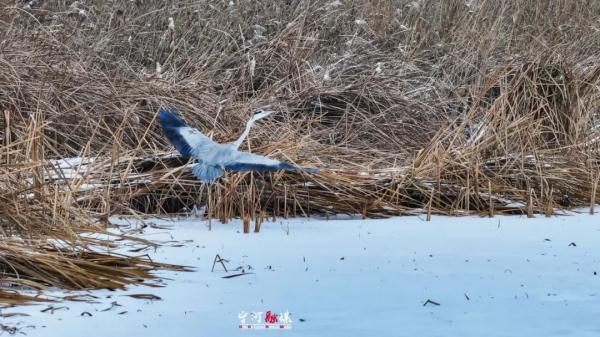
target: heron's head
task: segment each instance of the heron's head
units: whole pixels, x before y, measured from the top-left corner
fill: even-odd
[[[266,117],[272,114],[274,112],[270,110],[258,109],[253,113],[252,120],[255,121]]]

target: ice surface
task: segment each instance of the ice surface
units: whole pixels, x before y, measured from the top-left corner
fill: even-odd
[[[146,228],[141,237],[170,242],[156,251],[147,252],[153,259],[196,267],[194,272],[160,272],[167,280],[164,288],[133,287],[126,291],[92,291],[100,303],[62,302],[53,305],[69,308],[41,313],[47,304],[3,309],[2,313],[25,313],[31,316],[2,318],[2,324],[17,326],[30,336],[146,336],[477,336],[600,336],[600,277],[600,253],[600,217],[580,214],[548,218],[542,216],[532,219],[517,216],[488,218],[466,217],[434,217],[429,223],[418,217],[405,217],[380,220],[343,220],[295,219],[264,223],[260,234],[242,234],[240,220],[224,225],[213,222],[213,230],[209,232],[204,220],[181,221],[151,220],[147,222],[171,226],[170,230]],[[291,330],[273,331],[251,331],[238,329],[238,313],[269,310],[280,313],[289,309],[293,321]],[[162,297],[160,301],[138,300],[123,295],[149,293]],[[218,265],[210,272],[216,253],[227,260],[228,274]],[[238,266],[253,274],[226,279],[221,276],[237,273]],[[121,305],[104,312],[114,300]],[[171,240],[187,241],[180,247]],[[428,299],[441,305],[424,304]],[[82,312],[88,312],[94,316],[81,316]]]

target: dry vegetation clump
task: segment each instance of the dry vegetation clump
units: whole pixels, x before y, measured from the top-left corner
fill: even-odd
[[[42,120],[36,118],[30,124],[30,132],[24,140],[5,146],[0,154],[0,192],[0,287],[0,304],[17,304],[32,300],[47,301],[52,299],[40,295],[41,291],[49,287],[59,287],[72,290],[93,289],[120,289],[130,284],[158,285],[152,271],[159,268],[186,270],[184,267],[154,262],[145,256],[131,256],[118,253],[119,248],[133,247],[134,251],[142,250],[146,247],[156,247],[154,243],[127,236],[109,228],[105,220],[94,218],[89,211],[76,206],[70,191],[47,180],[54,172],[48,172],[44,166],[44,150],[47,145],[44,140]]]
[[[516,0],[322,1],[217,1],[203,2],[146,0],[126,1],[55,1],[33,0],[6,5],[0,10],[0,127],[2,170],[0,219],[3,265],[25,265],[9,251],[26,247],[67,259],[75,255],[100,266],[96,256],[79,252],[83,231],[105,231],[90,215],[105,219],[115,214],[179,212],[199,205],[207,217],[226,220],[249,215],[258,223],[267,217],[348,212],[377,217],[421,212],[451,214],[537,213],[552,214],[555,209],[594,205],[600,176],[598,168],[600,5],[597,1],[548,0],[520,1]],[[279,173],[264,175],[230,174],[211,187],[193,180],[185,163],[173,153],[155,120],[160,106],[179,109],[188,122],[222,143],[236,139],[252,109],[265,106],[277,111],[273,118],[255,125],[245,149],[304,165],[322,168],[316,176]],[[18,279],[33,280],[37,284],[83,288],[103,285],[62,280],[46,270],[21,267]],[[149,261],[135,260],[136,273],[146,273]],[[121,274],[122,284],[133,281],[131,274]],[[67,245],[48,247],[48,238]],[[16,276],[4,270],[12,281]]]

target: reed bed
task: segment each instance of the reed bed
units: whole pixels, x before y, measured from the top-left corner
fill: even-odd
[[[44,126],[32,126],[25,143],[18,142],[5,147],[0,155],[3,164],[0,173],[1,180],[0,213],[0,303],[12,305],[32,301],[53,301],[41,292],[50,287],[58,287],[70,290],[103,289],[121,289],[131,284],[160,285],[152,271],[160,269],[188,270],[184,267],[154,262],[142,253],[135,255],[119,253],[126,249],[137,251],[156,247],[156,243],[129,236],[108,223],[106,219],[95,216],[88,210],[78,206],[69,192],[60,185],[49,182],[50,173],[46,171],[43,154],[46,145],[42,133]]]
[[[412,214],[491,215],[500,213],[553,215],[557,210],[586,206],[593,212],[600,178],[599,151],[600,4],[595,1],[537,0],[526,3],[515,0],[432,1],[227,1],[207,2],[142,0],[125,2],[35,0],[7,6],[0,11],[0,194],[0,262],[3,284],[40,289],[51,286],[81,289],[104,287],[115,288],[152,279],[153,268],[178,268],[144,259],[98,251],[98,247],[135,240],[129,237],[99,242],[85,234],[111,231],[110,217],[121,214],[187,213],[226,222],[234,218],[252,219],[257,230],[267,218],[347,213],[373,217]],[[189,123],[221,143],[235,140],[253,108],[268,107],[278,113],[256,125],[243,149],[322,170],[316,176],[281,172],[262,175],[229,173],[214,186],[193,180],[188,163],[177,156],[161,132],[155,116],[159,107],[177,108]],[[15,302],[15,294],[2,290],[0,302]]]

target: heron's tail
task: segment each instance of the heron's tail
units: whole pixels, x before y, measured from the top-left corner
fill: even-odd
[[[199,163],[192,166],[192,173],[196,176],[198,180],[204,181],[212,183],[224,174],[224,169],[218,166],[207,165]]]

